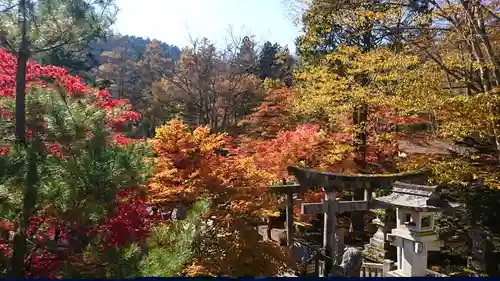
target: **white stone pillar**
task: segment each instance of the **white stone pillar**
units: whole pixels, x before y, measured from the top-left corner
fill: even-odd
[[[398,245],[397,250],[397,268],[398,270],[402,270],[402,247],[399,247]]]
[[[423,243],[406,239],[403,239],[402,267],[401,271],[404,276],[417,277],[425,277],[427,274],[427,247],[425,243]]]

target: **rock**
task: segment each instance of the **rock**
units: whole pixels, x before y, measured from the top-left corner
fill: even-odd
[[[356,248],[350,247],[348,248],[347,248],[343,255],[342,262],[340,266],[344,269],[344,273],[346,277],[359,277],[363,260],[362,259],[362,251]]]
[[[182,205],[180,205],[173,209],[173,210],[171,214],[171,219],[174,220],[182,220],[186,218],[187,216],[187,210],[186,206]]]
[[[352,247],[348,247],[345,251],[342,258],[342,262],[340,266],[333,266],[333,267],[328,277],[356,277],[356,278],[360,277],[360,273],[362,264],[362,251],[356,248]]]

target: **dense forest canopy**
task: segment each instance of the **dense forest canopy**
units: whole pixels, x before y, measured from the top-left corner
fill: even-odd
[[[176,46],[154,39],[117,34],[111,31],[119,12],[114,0],[0,0],[0,239],[0,276],[12,278],[129,278],[149,276],[279,276],[302,268],[291,250],[261,236],[261,226],[283,229],[281,200],[268,191],[271,184],[296,181],[286,170],[290,165],[328,172],[348,174],[387,174],[426,168],[432,171],[428,184],[443,186],[445,197],[462,204],[455,213],[435,217],[445,246],[428,267],[446,274],[463,276],[498,275],[498,255],[500,232],[497,224],[500,181],[500,68],[499,45],[500,1],[458,0],[293,0],[281,1],[302,32],[296,40],[297,56],[278,42],[257,42],[254,36],[231,36],[224,46],[205,38],[192,39],[188,46]],[[353,212],[339,217],[339,227],[347,229],[346,239],[369,244],[371,218],[367,212]],[[293,214],[305,233],[316,233],[320,219],[301,215],[298,205]],[[297,194],[302,203],[320,202],[326,197],[322,189]],[[336,195],[343,200],[364,200],[364,191],[342,191]],[[380,188],[373,191],[379,195],[390,191]]]

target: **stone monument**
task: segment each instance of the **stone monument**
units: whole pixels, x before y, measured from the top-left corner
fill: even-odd
[[[389,259],[396,259],[395,251],[394,247],[391,246],[389,241],[387,241],[387,234],[391,229],[395,227],[395,210],[391,209],[383,210],[378,209],[374,210],[377,217],[371,222],[377,227],[376,233],[370,238],[369,243],[364,246],[363,255],[366,260],[377,263],[383,263],[384,260]]]

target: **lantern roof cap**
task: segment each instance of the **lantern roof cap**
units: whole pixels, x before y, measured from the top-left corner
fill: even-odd
[[[430,211],[435,212],[447,209],[453,209],[460,205],[456,203],[451,203],[443,199],[441,195],[441,186],[435,186],[421,185],[399,182],[395,182],[393,185],[393,189],[391,195],[375,198],[374,200],[398,207],[404,207],[413,209],[420,212]]]

